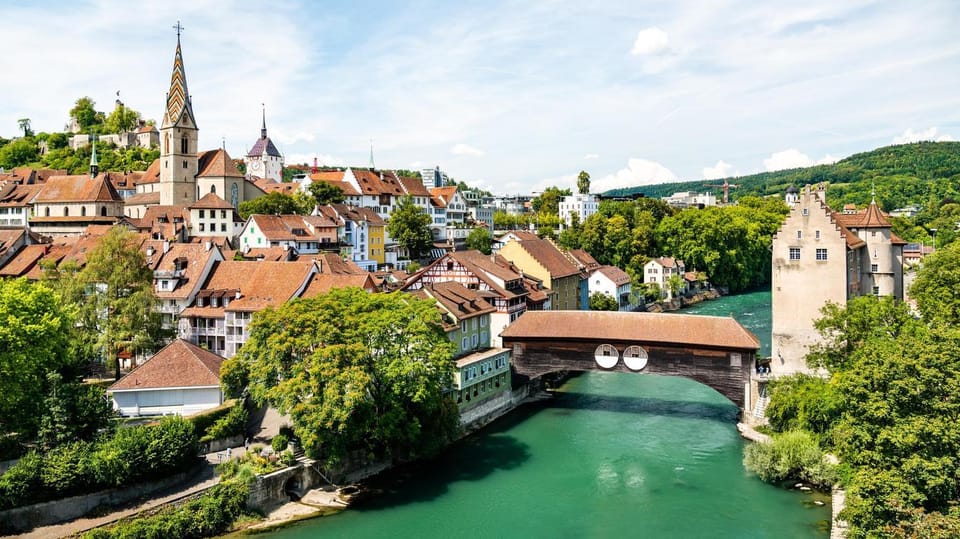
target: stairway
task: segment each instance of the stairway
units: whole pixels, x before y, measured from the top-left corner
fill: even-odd
[[[753,410],[754,417],[759,419],[765,417],[765,411],[769,403],[770,399],[767,389],[767,385],[763,384],[760,388],[759,392],[759,396]]]

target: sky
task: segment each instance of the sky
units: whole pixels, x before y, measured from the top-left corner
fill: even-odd
[[[592,175],[591,191],[672,181],[691,181],[696,189],[706,180],[830,162],[888,144],[960,138],[960,3],[954,0],[876,1],[863,0],[741,1],[515,1],[458,2],[286,1],[252,2],[203,0],[151,2],[106,1],[19,2],[0,0],[7,52],[0,58],[0,137],[17,136],[19,119],[28,117],[35,132],[63,130],[76,98],[89,95],[104,112],[112,110],[117,97],[147,118],[161,121],[177,39],[173,26],[180,20],[183,57],[202,149],[224,146],[233,157],[244,156],[259,136],[263,103],[269,134],[290,163],[369,167],[371,150],[378,168],[418,169],[438,166],[454,179],[500,194],[535,193],[549,186],[574,187],[581,169]]]

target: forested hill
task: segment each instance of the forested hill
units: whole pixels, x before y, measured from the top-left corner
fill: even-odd
[[[871,192],[875,185],[878,203],[886,211],[914,204],[922,206],[932,203],[940,205],[945,199],[960,200],[960,142],[920,142],[910,144],[889,146],[850,156],[834,164],[756,174],[728,179],[729,183],[740,186],[729,190],[732,201],[747,195],[782,195],[791,184],[801,188],[807,184],[828,182],[827,199],[831,207],[837,208],[849,202],[862,206],[870,202]],[[664,197],[680,191],[704,192],[712,189],[721,198],[722,189],[705,185],[722,185],[724,179],[710,181],[702,180],[659,184],[607,191],[604,196],[629,196],[639,193],[650,198]]]

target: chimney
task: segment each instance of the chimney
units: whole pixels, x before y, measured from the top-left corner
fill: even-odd
[[[210,251],[212,247],[212,242],[210,241],[206,241],[204,245],[205,249],[205,251]]]
[[[238,288],[235,293],[235,299],[237,299],[237,300],[241,298],[241,292]]]
[[[163,243],[163,252],[164,254],[168,252],[170,248],[170,244],[169,240],[164,240]]]

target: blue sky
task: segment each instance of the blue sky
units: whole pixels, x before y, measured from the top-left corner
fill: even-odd
[[[92,1],[13,3],[0,0],[7,52],[0,61],[6,80],[0,95],[0,136],[16,136],[18,118],[30,118],[35,131],[61,130],[76,97],[92,96],[100,110],[112,110],[117,90],[126,105],[160,121],[177,39],[171,25],[183,22],[183,54],[203,149],[225,145],[233,157],[243,156],[259,135],[261,103],[266,103],[269,134],[291,162],[368,166],[371,138],[378,168],[440,167],[456,178],[498,193],[536,192],[549,185],[572,186],[580,169],[592,174],[594,190],[667,181],[713,178],[827,162],[890,143],[960,138],[960,3],[953,1],[865,1],[537,2],[266,2],[130,2]]]

